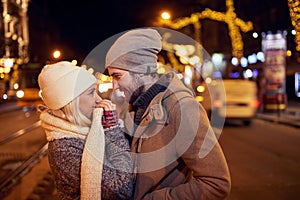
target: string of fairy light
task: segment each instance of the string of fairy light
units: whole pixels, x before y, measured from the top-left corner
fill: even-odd
[[[296,47],[296,51],[300,51],[300,4],[299,0],[288,0],[289,11],[292,23],[293,26],[296,32],[295,39]]]
[[[249,21],[246,22],[236,16],[233,0],[226,0],[226,11],[225,13],[212,10],[207,8],[203,11],[198,13],[194,13],[189,17],[185,17],[177,19],[173,21],[169,19],[160,19],[160,24],[165,25],[171,28],[176,29],[180,29],[186,26],[190,25],[194,25],[195,36],[195,40],[200,43],[201,33],[200,35],[201,24],[200,20],[207,19],[211,19],[217,21],[224,22],[228,25],[229,35],[231,39],[232,49],[232,55],[239,59],[243,57],[243,48],[244,46],[242,38],[241,31],[246,32],[253,30],[253,23]]]

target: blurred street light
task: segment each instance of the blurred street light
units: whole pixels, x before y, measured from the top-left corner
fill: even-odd
[[[256,38],[254,39],[258,38],[258,33],[257,32],[253,32],[252,36],[254,37],[252,38]]]
[[[55,50],[53,53],[53,58],[57,59],[60,58],[61,54],[62,53],[58,50]]]
[[[161,15],[162,19],[167,20],[169,20],[171,17],[170,13],[166,11],[164,11],[164,13],[163,11]]]
[[[4,62],[4,67],[10,68],[13,67],[14,62],[12,61],[14,60],[7,58],[9,59],[5,59]]]

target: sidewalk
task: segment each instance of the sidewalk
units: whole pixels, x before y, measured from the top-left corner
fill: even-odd
[[[300,128],[300,101],[290,101],[285,111],[268,113],[263,113],[259,112],[255,115],[259,119],[270,121],[276,123],[284,124]]]

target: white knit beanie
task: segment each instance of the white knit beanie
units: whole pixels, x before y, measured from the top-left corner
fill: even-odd
[[[108,74],[107,71],[107,67],[113,67],[117,68],[138,73],[152,73],[156,72],[157,68],[157,55],[161,50],[162,47],[161,36],[155,29],[147,28],[137,29],[131,30],[120,36],[114,43],[109,50],[106,55],[105,70],[104,74]]]
[[[44,67],[39,75],[38,79],[38,83],[41,91],[41,95],[44,102],[50,109],[57,110],[63,107],[73,100],[91,86],[96,83],[96,78],[90,73],[86,69],[76,66],[69,62],[65,61],[62,61],[57,63],[44,66]]]

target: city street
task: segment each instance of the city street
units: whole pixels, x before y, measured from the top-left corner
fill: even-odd
[[[299,152],[300,140],[299,128],[271,122],[266,120],[254,119],[251,126],[242,126],[241,123],[233,121],[226,123],[219,140],[227,159],[232,178],[232,190],[228,199],[232,200],[241,199],[279,199],[296,199],[300,194],[299,190],[300,186],[300,156]],[[5,200],[21,199],[28,199],[39,196],[40,199],[52,199],[55,192],[53,188],[53,181],[47,161],[47,157],[44,157],[29,173],[25,175],[20,183],[14,187],[10,194],[6,196]],[[15,111],[1,114],[1,127],[0,138],[7,137],[7,133],[12,133],[21,128],[28,127],[38,120],[38,113],[34,111]],[[25,145],[27,141],[23,141],[23,145],[21,151],[26,151]],[[35,130],[43,134],[43,130],[39,128]],[[13,124],[17,125],[6,126],[6,124]],[[10,151],[9,146],[5,151]],[[16,146],[13,151],[17,151]]]
[[[299,0],[263,0],[167,1],[152,0],[134,1],[93,1],[86,3],[82,1],[22,0],[2,0],[0,4],[1,15],[0,20],[0,194],[0,200],[53,200],[56,194],[54,179],[48,163],[48,143],[36,106],[44,101],[50,109],[49,102],[57,109],[64,108],[70,101],[75,102],[65,109],[76,122],[84,116],[91,118],[92,113],[73,113],[74,110],[90,110],[102,104],[97,95],[82,88],[88,80],[79,76],[65,78],[76,73],[65,72],[63,67],[56,72],[51,70],[45,79],[39,74],[53,64],[65,61],[80,67],[79,72],[87,71],[97,78],[97,91],[101,98],[119,101],[127,100],[135,113],[135,121],[143,120],[147,111],[153,115],[152,119],[163,116],[152,107],[145,109],[147,105],[155,105],[158,98],[163,106],[162,113],[166,111],[170,105],[165,100],[173,95],[160,95],[162,91],[172,91],[181,85],[171,81],[177,76],[167,73],[174,71],[186,86],[191,89],[196,99],[212,117],[211,122],[225,155],[231,175],[232,183],[231,192],[226,200],[282,200],[299,199],[300,193],[300,25],[300,7]],[[63,126],[74,127],[64,122],[62,127],[56,127],[57,119],[49,127],[57,131],[55,137],[64,137],[70,133]],[[141,134],[136,147],[137,152],[143,152],[145,144],[161,144],[157,141],[144,143],[145,136]],[[135,35],[144,37],[143,28],[151,28],[154,34],[150,34],[144,39],[135,39]],[[118,41],[123,40],[129,30],[136,31],[130,39],[119,46]],[[96,100],[94,105],[85,104],[89,100],[81,101],[81,96],[88,97],[87,93]],[[114,114],[106,118],[110,128],[115,125]],[[169,173],[157,183],[169,182]],[[224,126],[217,124],[225,118],[241,120],[227,120]],[[174,90],[175,96],[185,98],[180,88],[179,94]],[[147,193],[157,186],[155,181],[149,180],[153,183]],[[114,96],[107,95],[112,89],[116,91]],[[110,77],[103,74],[109,67]],[[174,115],[167,113],[167,118],[172,120]],[[186,123],[188,119],[177,124],[173,127]],[[161,74],[166,74],[165,78],[158,79]],[[90,167],[83,162],[83,169]],[[171,193],[181,193],[180,189]],[[89,149],[85,148],[85,152],[89,153]],[[135,109],[136,101],[139,108]],[[72,101],[76,97],[80,100]]]
[[[220,138],[220,142],[223,148],[231,172],[232,180],[232,189],[231,194],[228,199],[236,200],[237,199],[257,199],[255,200],[264,199],[297,199],[300,194],[299,190],[300,186],[300,156],[299,152],[300,138],[299,129],[262,120],[254,120],[252,127],[244,127],[233,123],[226,125]]]

